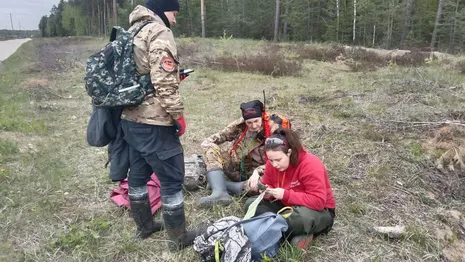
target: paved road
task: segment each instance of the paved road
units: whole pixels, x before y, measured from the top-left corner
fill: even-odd
[[[3,41],[0,41],[0,61],[4,60],[14,53],[22,44],[26,42],[32,40],[28,38],[29,39],[19,39]]]

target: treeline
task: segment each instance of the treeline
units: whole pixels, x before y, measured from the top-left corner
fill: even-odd
[[[181,9],[178,18],[178,22],[173,31],[178,35],[189,37],[196,36],[262,39],[278,41],[293,41],[334,42],[346,44],[386,48],[429,48],[450,52],[463,51],[465,38],[465,0],[179,0]],[[50,15],[42,17],[39,26],[42,36],[53,36],[88,35],[99,36],[107,34],[113,25],[117,24],[128,28],[128,16],[136,4],[144,4],[145,0],[70,0],[66,2],[61,0],[57,6],[53,6]],[[200,6],[204,6],[203,13]]]
[[[129,26],[128,17],[133,8],[132,6],[139,4],[143,4],[144,0],[71,0],[67,1],[61,0],[58,4],[53,6],[50,12],[50,15],[42,17],[38,26],[42,36],[45,37],[68,36],[80,36],[89,35],[96,36],[108,34],[112,26],[116,24],[127,28]]]
[[[25,38],[36,37],[40,35],[38,30],[9,30],[4,29],[0,30],[0,40],[16,39],[21,38]]]

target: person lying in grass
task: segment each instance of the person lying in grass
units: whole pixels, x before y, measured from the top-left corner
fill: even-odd
[[[290,243],[304,250],[316,236],[328,233],[332,228],[335,216],[335,200],[325,166],[318,157],[310,153],[302,146],[298,135],[290,129],[279,129],[265,140],[265,151],[268,158],[263,176],[262,183],[266,187],[264,199],[258,204],[255,216],[268,212],[276,213],[284,207],[291,206],[294,212],[286,220],[289,227],[285,235]],[[246,211],[256,197],[247,199],[245,206]]]

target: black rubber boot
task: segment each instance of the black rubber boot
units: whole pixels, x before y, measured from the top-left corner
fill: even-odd
[[[186,230],[185,215],[184,204],[182,203],[172,208],[167,208],[163,207],[163,217],[165,225],[165,229],[168,235],[169,240],[168,247],[170,251],[177,251],[189,246],[192,245],[195,238],[205,232],[207,224],[199,226],[194,230],[188,231]]]
[[[153,233],[159,231],[163,230],[163,224],[158,221],[154,221],[153,216],[151,212],[150,202],[149,201],[148,194],[145,194],[141,197],[136,198],[132,196],[129,196],[131,212],[137,227],[136,234],[136,238],[140,238],[144,239],[148,237]]]
[[[207,197],[202,197],[200,200],[200,207],[210,207],[214,205],[228,205],[232,203],[232,199],[228,192],[226,188],[226,182],[223,170],[213,170],[208,172],[207,175],[208,182],[212,190],[212,194]]]

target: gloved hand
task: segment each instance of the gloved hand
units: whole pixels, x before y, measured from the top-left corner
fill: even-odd
[[[195,71],[191,69],[180,69],[179,71],[180,73],[179,78],[180,76],[180,81],[183,81],[188,75],[189,77],[190,72],[191,73]]]
[[[186,123],[184,117],[185,116],[183,116],[179,118],[174,120],[174,124],[176,128],[178,137],[179,136],[181,136],[185,133],[186,127]]]

